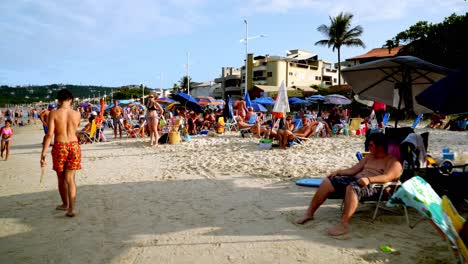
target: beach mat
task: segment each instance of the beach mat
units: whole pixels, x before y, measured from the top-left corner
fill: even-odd
[[[296,181],[296,185],[308,187],[319,187],[323,180],[323,178],[304,178],[306,179],[301,179]]]

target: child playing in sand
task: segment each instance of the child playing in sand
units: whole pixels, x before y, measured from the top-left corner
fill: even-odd
[[[12,125],[12,121],[10,120],[6,120],[5,122],[5,126],[0,129],[1,141],[1,158],[3,158],[3,154],[6,149],[6,151],[5,160],[8,160],[13,133]]]

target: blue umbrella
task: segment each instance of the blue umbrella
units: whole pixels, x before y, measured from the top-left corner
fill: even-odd
[[[325,96],[325,103],[329,104],[342,105],[350,104],[351,102],[351,100],[350,100],[344,96],[336,94],[331,94],[333,95],[329,95]]]
[[[194,98],[189,95],[185,93],[176,93],[178,94],[173,94],[172,97],[174,100],[178,101],[182,104],[186,106],[185,107],[194,111],[198,113],[203,113],[203,109],[202,108]]]
[[[268,110],[262,105],[258,103],[251,103],[251,107],[252,107],[254,111],[267,112]]]
[[[418,94],[415,98],[418,103],[436,112],[446,115],[464,113],[468,112],[468,66],[465,66],[456,70],[452,73],[436,82],[431,86],[422,92]]]
[[[275,103],[271,97],[262,97],[258,98],[254,99],[256,100],[252,100],[252,103],[256,103],[264,105],[274,105]]]
[[[289,104],[310,104],[310,102],[306,100],[301,99],[296,97],[292,97],[287,100],[289,100]]]
[[[315,95],[307,97],[305,99],[313,103],[316,103],[325,101],[325,96],[319,95]]]
[[[244,100],[246,103],[246,107],[251,107],[252,105],[250,98],[249,93],[246,93],[244,99]]]
[[[227,118],[225,119],[233,119],[234,117],[233,110],[233,106],[232,101],[230,96],[229,95],[226,99],[226,102],[225,107],[223,111],[223,116]]]

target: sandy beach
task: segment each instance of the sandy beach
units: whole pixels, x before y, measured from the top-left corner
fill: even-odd
[[[64,212],[53,210],[59,203],[56,175],[52,170],[50,153],[44,182],[39,183],[40,173],[39,163],[42,135],[41,126],[16,127],[10,160],[0,162],[0,263],[421,263],[454,263],[454,258],[447,245],[428,222],[424,222],[412,229],[407,228],[403,215],[382,211],[375,222],[371,223],[373,204],[361,205],[352,221],[351,232],[343,237],[333,238],[328,236],[324,230],[339,221],[341,200],[329,200],[317,212],[314,220],[303,226],[293,224],[294,219],[302,215],[316,189],[296,186],[294,180],[306,177],[323,177],[331,171],[354,164],[356,151],[362,151],[364,137],[313,138],[309,144],[288,149],[258,150],[258,138],[241,138],[237,132],[214,137],[196,136],[190,142],[177,145],[161,145],[158,149],[149,147],[148,139],[124,139],[82,146],[83,169],[77,173],[77,217],[71,219],[64,216]],[[449,147],[456,152],[468,152],[468,133],[439,130],[417,129],[418,133],[430,130],[429,147],[431,153],[439,156],[443,147]],[[396,252],[384,253],[378,249],[384,244],[394,248]],[[415,211],[410,211],[411,221],[419,218]],[[106,136],[111,137],[107,129]]]

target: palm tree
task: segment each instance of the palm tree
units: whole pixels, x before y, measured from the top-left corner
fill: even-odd
[[[341,86],[341,56],[340,52],[342,45],[347,46],[359,46],[365,48],[365,46],[361,39],[357,38],[363,33],[363,28],[359,25],[351,29],[351,22],[353,15],[349,13],[345,13],[341,12],[338,16],[334,17],[329,16],[331,24],[330,26],[323,24],[316,29],[323,34],[328,39],[321,40],[316,42],[315,45],[328,45],[326,46],[331,47],[334,52],[336,48],[338,52],[338,85]]]
[[[399,45],[398,44],[396,41],[392,40],[387,40],[385,45],[381,46],[384,48],[387,48],[388,49],[388,53],[391,54],[391,50]]]

